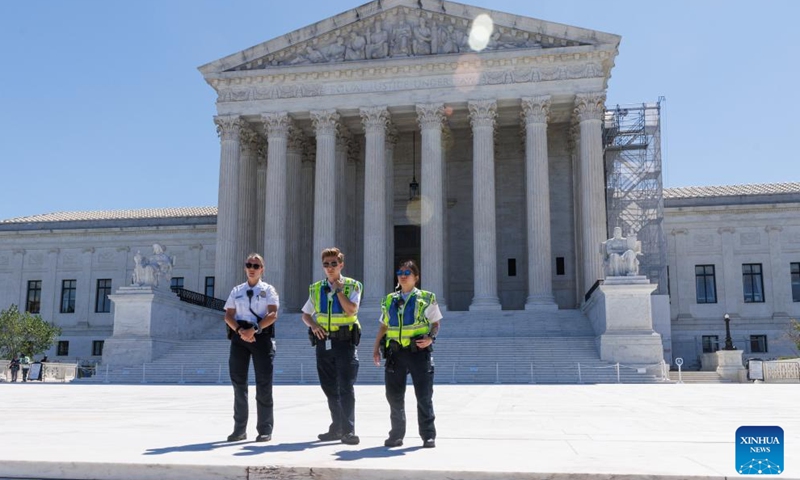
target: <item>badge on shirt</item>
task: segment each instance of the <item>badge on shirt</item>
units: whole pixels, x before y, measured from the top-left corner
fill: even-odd
[[[267,295],[266,292],[267,291],[261,290],[259,294],[260,297],[265,298],[266,298]]]

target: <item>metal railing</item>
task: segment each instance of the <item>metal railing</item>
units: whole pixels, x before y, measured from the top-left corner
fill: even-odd
[[[33,365],[42,365],[41,380],[37,379],[28,381],[59,382],[70,382],[81,375],[79,372],[82,367],[77,364],[48,362],[46,363],[37,363],[31,364],[31,368],[37,368]],[[8,367],[8,362],[0,365],[0,377],[6,382],[11,382],[12,376],[11,371]],[[17,382],[22,382],[23,378],[22,369],[17,374]],[[31,369],[29,369],[29,374],[31,373]]]
[[[196,292],[178,287],[171,287],[171,291],[177,294],[180,300],[184,302],[220,311],[224,311],[225,301]]]

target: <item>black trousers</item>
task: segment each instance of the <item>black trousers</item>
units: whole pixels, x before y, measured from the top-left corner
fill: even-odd
[[[406,431],[405,398],[407,375],[411,375],[417,402],[417,412],[420,437],[424,440],[436,437],[435,418],[432,401],[434,377],[434,367],[431,352],[427,351],[412,352],[408,350],[401,350],[392,354],[391,359],[386,361],[385,380],[386,397],[390,406],[391,429],[388,437],[395,439],[400,439],[404,438]]]
[[[248,373],[251,356],[254,366],[256,385],[257,419],[257,432],[261,435],[272,435],[274,421],[272,385],[273,385],[273,361],[275,353],[272,338],[263,333],[255,336],[257,342],[251,343],[243,341],[238,335],[234,335],[231,340],[229,360],[229,372],[234,391],[234,434],[246,433],[249,412],[248,399]]]
[[[329,339],[325,342],[318,342],[316,348],[317,369],[321,387],[327,399],[332,421],[328,432],[342,435],[355,432],[355,406],[354,385],[357,379],[359,364],[356,347],[349,341],[343,341]],[[326,351],[326,342],[331,347]]]

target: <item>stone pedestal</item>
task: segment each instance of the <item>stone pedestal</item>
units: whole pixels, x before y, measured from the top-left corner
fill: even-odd
[[[140,365],[154,360],[163,355],[177,342],[193,338],[215,325],[219,325],[221,339],[225,334],[223,313],[206,308],[181,302],[176,294],[166,289],[150,287],[122,287],[114,294],[108,296],[114,304],[114,318],[113,335],[105,341],[103,352],[103,364],[124,365]]]
[[[745,369],[743,365],[743,351],[739,350],[720,350],[715,353],[717,360],[716,372],[723,378],[736,382],[740,382],[740,372],[744,371]]]
[[[651,294],[658,285],[650,284],[646,276],[627,276],[623,277],[608,277],[582,308],[589,318],[597,336],[596,340],[601,359],[605,361],[639,365],[651,365],[660,363],[663,359],[663,349],[660,335],[653,328],[651,304]]]

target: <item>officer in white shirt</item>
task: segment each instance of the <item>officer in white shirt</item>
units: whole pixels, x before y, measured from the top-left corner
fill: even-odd
[[[226,439],[230,442],[245,440],[248,420],[248,372],[251,356],[253,361],[256,383],[257,421],[257,442],[270,442],[274,424],[272,387],[273,379],[273,361],[275,353],[274,324],[277,319],[279,304],[279,297],[274,287],[260,279],[264,269],[264,261],[261,255],[254,253],[247,256],[245,264],[247,281],[233,288],[225,304],[225,321],[229,330],[230,345],[229,372],[234,391],[234,430]]]

